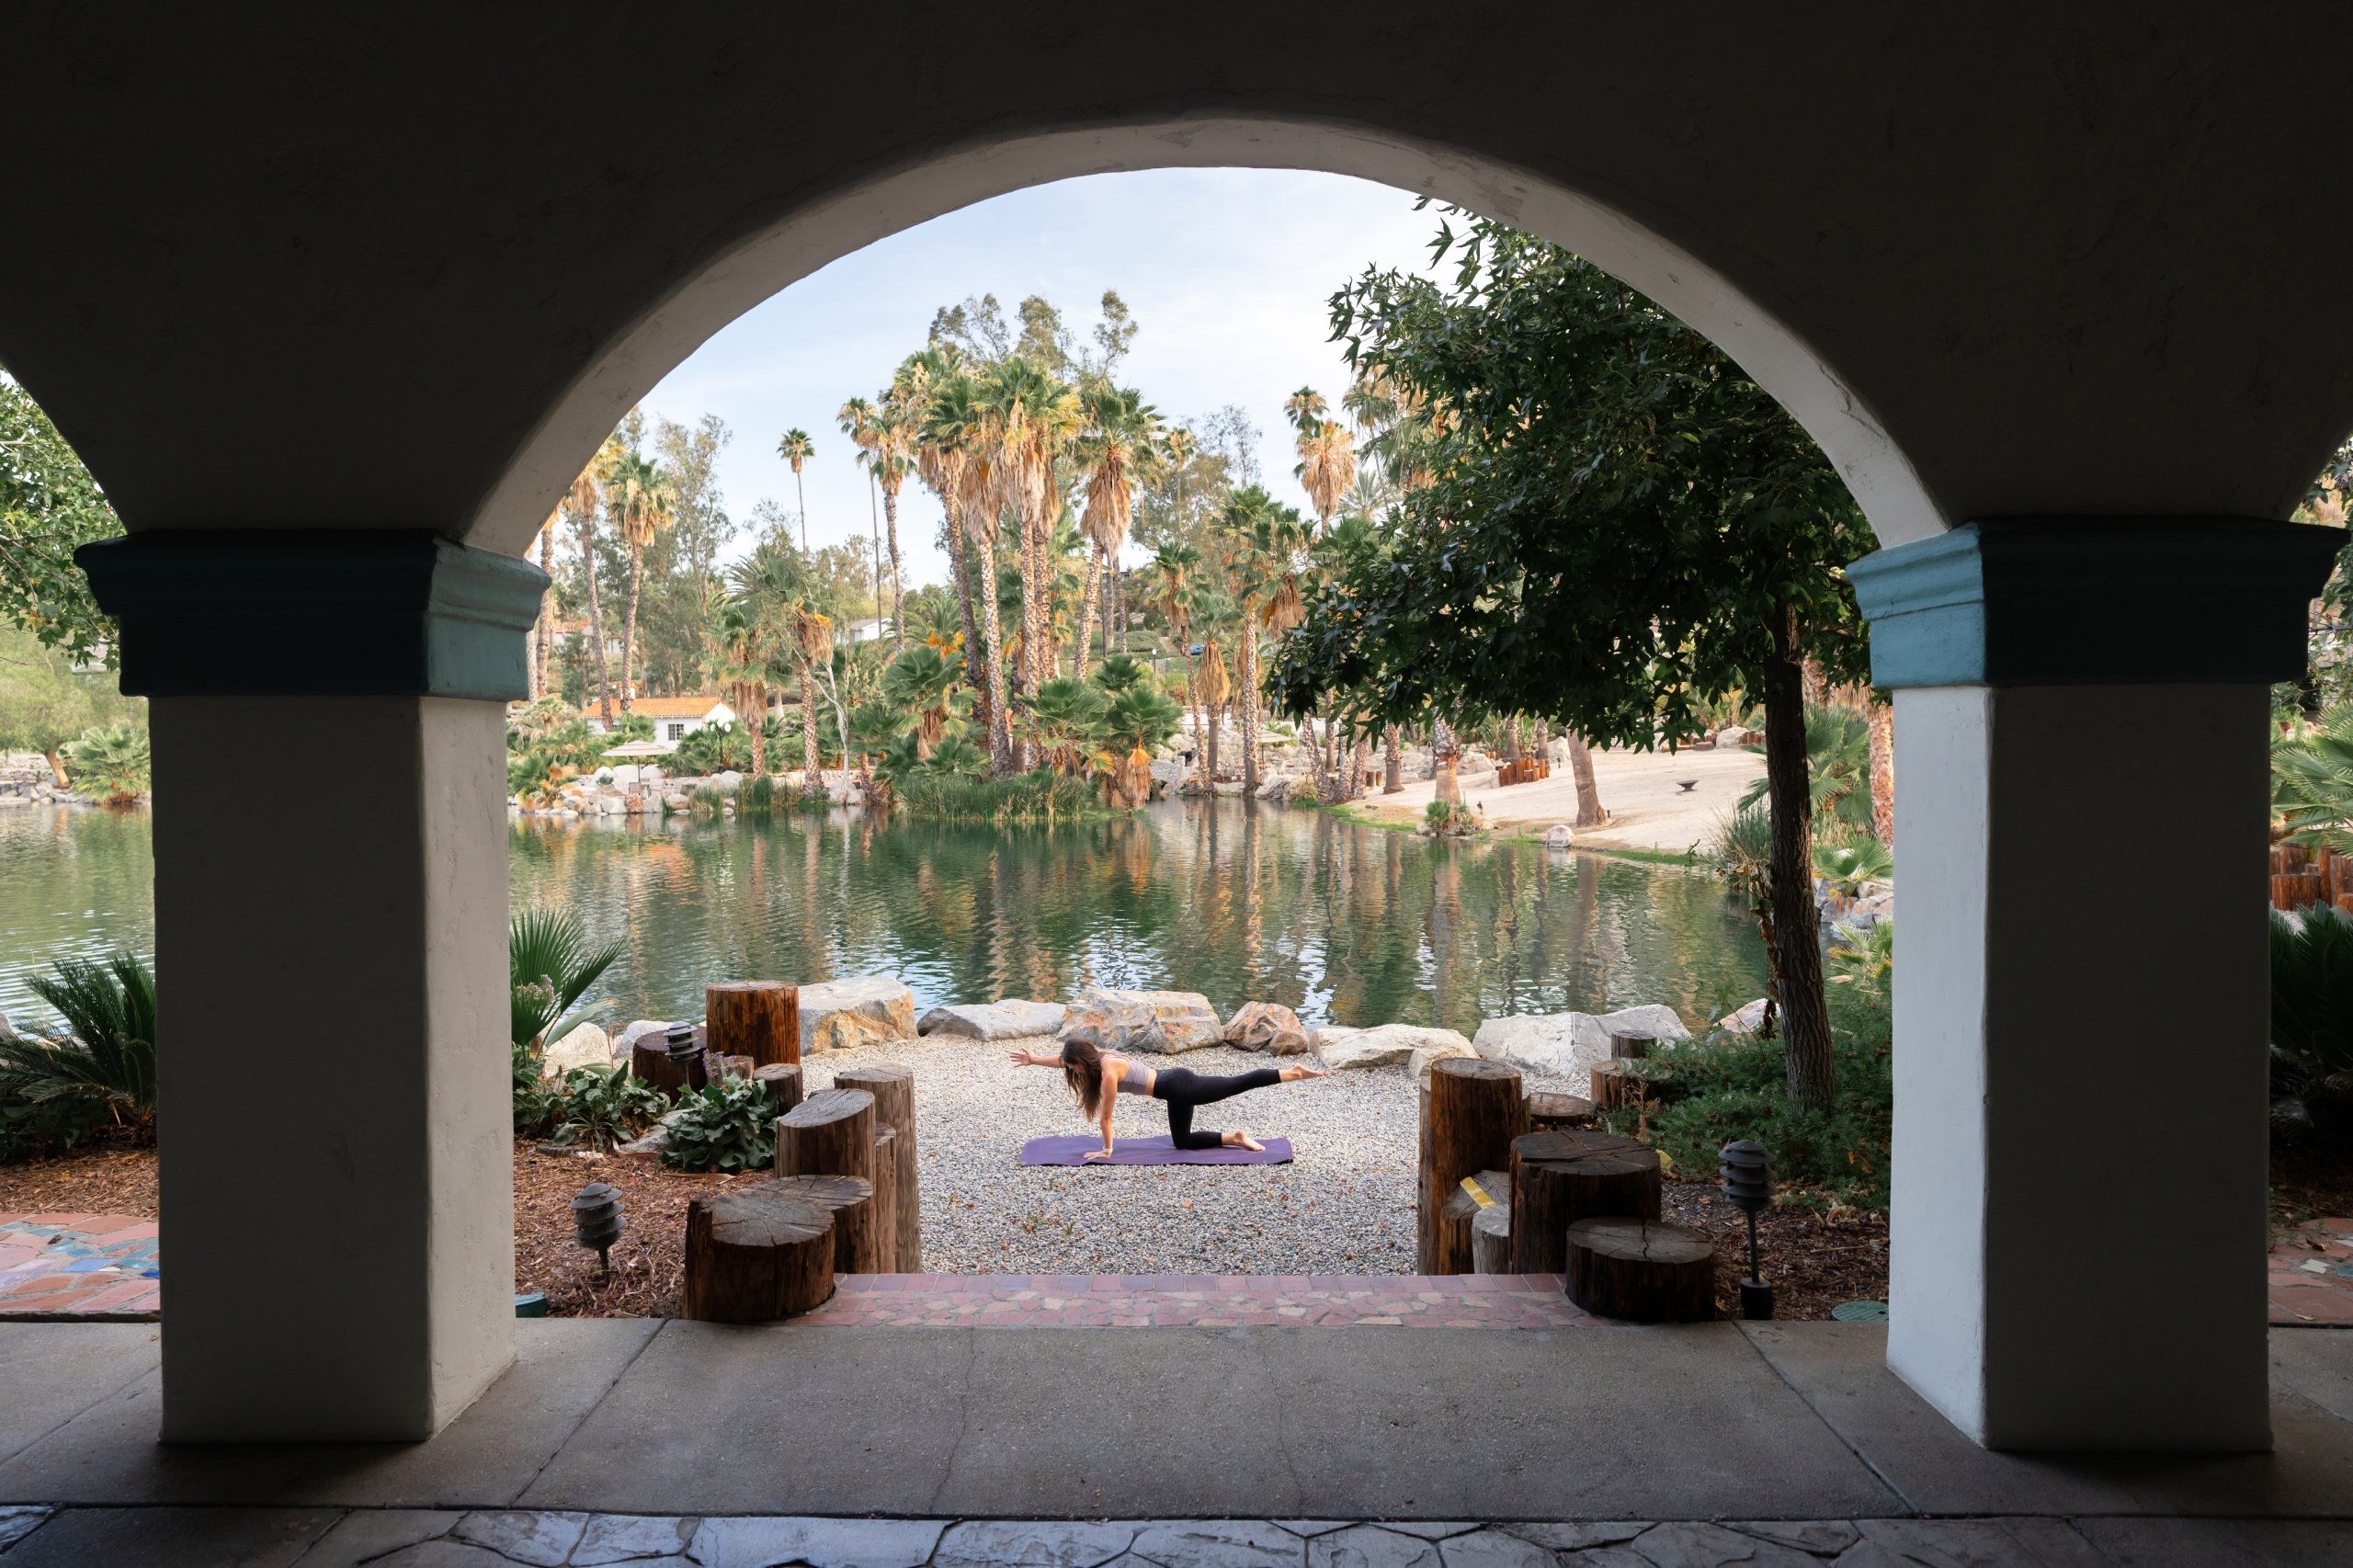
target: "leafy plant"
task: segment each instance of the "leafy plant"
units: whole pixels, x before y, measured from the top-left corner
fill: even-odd
[[[620,955],[622,945],[619,940],[592,949],[582,920],[568,912],[535,908],[515,915],[510,922],[510,1039],[516,1046],[533,1047],[561,1037],[574,1020],[567,1012]]]
[[[1434,836],[1470,836],[1477,831],[1477,819],[1468,807],[1458,801],[1451,802],[1433,800],[1425,809],[1425,825]]]
[[[1705,858],[1718,873],[1761,903],[1768,895],[1771,839],[1771,816],[1768,803],[1759,801],[1737,805],[1732,812],[1719,814],[1716,825],[1706,843]]]
[[[783,1108],[757,1080],[731,1079],[680,1096],[679,1113],[668,1122],[668,1143],[661,1158],[673,1168],[693,1172],[715,1170],[731,1174],[772,1165],[774,1158],[773,1123]]]
[[[1834,946],[1828,957],[1832,983],[1847,984],[1885,994],[1893,983],[1894,928],[1893,920],[1880,919],[1865,929],[1858,941]]]
[[[2274,910],[2270,915],[2272,1079],[2277,1119],[2290,1126],[2353,1127],[2353,915],[2324,904],[2292,915]]]
[[[2276,740],[2272,749],[2274,800],[2294,841],[2353,856],[2353,699],[2330,706],[2314,722]]]
[[[150,788],[152,767],[149,734],[145,728],[127,722],[89,730],[62,748],[74,789],[109,805],[128,805]]]
[[[1074,820],[1104,813],[1107,809],[1090,782],[1045,769],[998,779],[946,771],[928,764],[902,778],[897,786],[900,803],[917,814],[949,821],[992,822]],[[932,761],[937,764],[949,748],[946,743]]]
[[[29,988],[61,1016],[66,1032],[53,1037],[0,1035],[0,1099],[28,1107],[57,1106],[57,1126],[103,1119],[142,1133],[152,1128],[155,1104],[155,1001],[153,973],[138,956],[120,951],[104,962],[71,959],[56,963],[52,975],[28,980]]]
[[[1813,871],[1847,897],[1857,895],[1863,881],[1890,880],[1894,872],[1892,850],[1864,830],[1832,824],[1811,846]]]
[[[1810,793],[1813,820],[1824,833],[1834,831],[1834,824],[1869,831],[1872,821],[1869,778],[1869,719],[1864,713],[1848,708],[1808,704],[1804,721]],[[1743,806],[1763,802],[1768,794],[1768,780],[1761,775],[1747,784],[1737,802]],[[1761,756],[1766,749],[1763,744],[1748,744],[1743,749]]]
[[[670,1099],[663,1091],[635,1077],[626,1062],[606,1069],[581,1067],[568,1071],[563,1079],[562,1111],[550,1142],[563,1146],[580,1144],[604,1151],[640,1135],[670,1108]]]
[[[510,1048],[512,1115],[514,1133],[518,1137],[534,1138],[544,1136],[551,1131],[565,1106],[563,1086],[544,1078],[542,1060],[528,1042],[514,1042]]]

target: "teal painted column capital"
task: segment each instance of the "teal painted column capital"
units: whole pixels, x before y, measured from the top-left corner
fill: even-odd
[[[2306,606],[2322,589],[2347,530],[2268,520],[2222,517],[2014,517],[1973,521],[1938,538],[1878,551],[1847,568],[1870,630],[1873,684],[1882,688],[1963,686],[2270,683],[2297,679],[2306,667]]]
[[[121,688],[143,696],[431,696],[500,700],[529,696],[526,641],[550,580],[538,568],[513,557],[454,543],[428,529],[319,529],[154,530],[84,546],[75,552],[100,605],[120,626]]]

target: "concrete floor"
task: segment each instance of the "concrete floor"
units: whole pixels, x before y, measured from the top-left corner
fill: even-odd
[[[2262,1520],[2343,1521],[2353,1515],[2353,1332],[2288,1328],[2273,1333],[2275,1452],[2257,1456],[2054,1458],[1989,1454],[1969,1443],[1883,1369],[1883,1327],[1824,1324],[1554,1330],[733,1328],[647,1319],[519,1322],[519,1363],[483,1400],[429,1444],[167,1448],[157,1444],[157,1329],[146,1324],[0,1324],[0,1504],[67,1506],[0,1556],[0,1568],[49,1561],[81,1531],[179,1530],[200,1504],[206,1528],[258,1531],[253,1550],[157,1545],[147,1561],[298,1561],[326,1533],[423,1528],[347,1510],[439,1510],[440,1530],[468,1509],[569,1510],[665,1517],[876,1514],[929,1519],[1300,1517],[1407,1520],[1852,1520],[1961,1516],[2089,1520],[2133,1550],[2085,1562],[2233,1562],[2214,1542]],[[2353,1561],[2353,1536],[2335,1523],[2273,1532],[2326,1551],[2312,1562]],[[2166,1554],[2203,1540],[2204,1557]]]

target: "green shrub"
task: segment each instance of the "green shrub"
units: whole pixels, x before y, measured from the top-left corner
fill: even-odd
[[[563,1080],[562,1110],[549,1142],[564,1146],[579,1144],[604,1151],[639,1136],[671,1108],[666,1093],[635,1077],[626,1062],[606,1069],[584,1067],[568,1070]]]
[[[120,951],[103,963],[72,959],[56,963],[53,975],[29,980],[29,988],[62,1017],[65,1031],[53,1037],[0,1035],[0,1152],[74,1145],[107,1122],[142,1136],[152,1132],[155,1102],[155,1000],[153,972],[138,956]]]
[[[576,915],[562,911],[533,909],[512,916],[510,923],[510,1041],[528,1048],[560,1039],[575,1018],[566,1013],[620,955],[620,941],[591,949],[584,925]]]
[[[513,1131],[517,1137],[537,1138],[550,1134],[564,1108],[564,1096],[562,1085],[544,1080],[541,1058],[525,1042],[515,1042],[510,1049]]]
[[[994,823],[1066,820],[1110,814],[1093,781],[1043,769],[1002,779],[975,778],[958,773],[918,770],[901,777],[896,785],[899,804],[918,815],[953,821]]]
[[[1427,805],[1425,812],[1425,825],[1434,836],[1470,836],[1477,832],[1477,819],[1468,807],[1459,802],[1449,802],[1434,800]]]
[[[2288,1130],[2315,1128],[2333,1133],[2353,1132],[2353,915],[2326,905],[2316,905],[2293,916],[2276,910],[2270,915],[2271,999],[2270,1040],[2275,1119]]]
[[[140,725],[128,722],[88,730],[63,748],[74,791],[109,805],[128,805],[151,788],[151,756],[148,731]]]
[[[1888,1204],[1893,1113],[1892,1010],[1885,989],[1856,983],[1830,989],[1837,1102],[1828,1114],[1798,1112],[1789,1103],[1782,1041],[1723,1033],[1683,1043],[1632,1066],[1664,1108],[1649,1114],[1649,1138],[1691,1179],[1707,1179],[1718,1165],[1721,1147],[1736,1139],[1754,1139],[1772,1153],[1776,1183],[1796,1202],[1836,1200],[1880,1211]]]
[[[778,791],[773,777],[764,774],[754,777],[745,787],[739,798],[739,810],[750,814],[767,815],[772,813],[778,799]]]
[[[680,1096],[680,1114],[668,1123],[668,1145],[661,1158],[673,1168],[692,1172],[715,1170],[730,1174],[768,1166],[774,1161],[774,1122],[783,1108],[764,1085],[753,1080],[731,1079]]]
[[[695,817],[715,819],[724,814],[724,805],[731,796],[714,785],[705,784],[698,787],[690,798],[689,812]]]

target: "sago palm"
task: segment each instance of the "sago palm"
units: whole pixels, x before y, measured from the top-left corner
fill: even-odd
[[[153,973],[137,955],[119,951],[103,962],[71,959],[56,963],[52,975],[28,979],[28,988],[61,1017],[65,1031],[49,1039],[0,1033],[0,1093],[38,1104],[63,1099],[85,1101],[122,1126],[142,1130],[152,1122],[155,1106],[155,997]]]
[[[2353,856],[2353,700],[2331,705],[2317,720],[2273,742],[2272,761],[2275,802],[2293,841]]]

